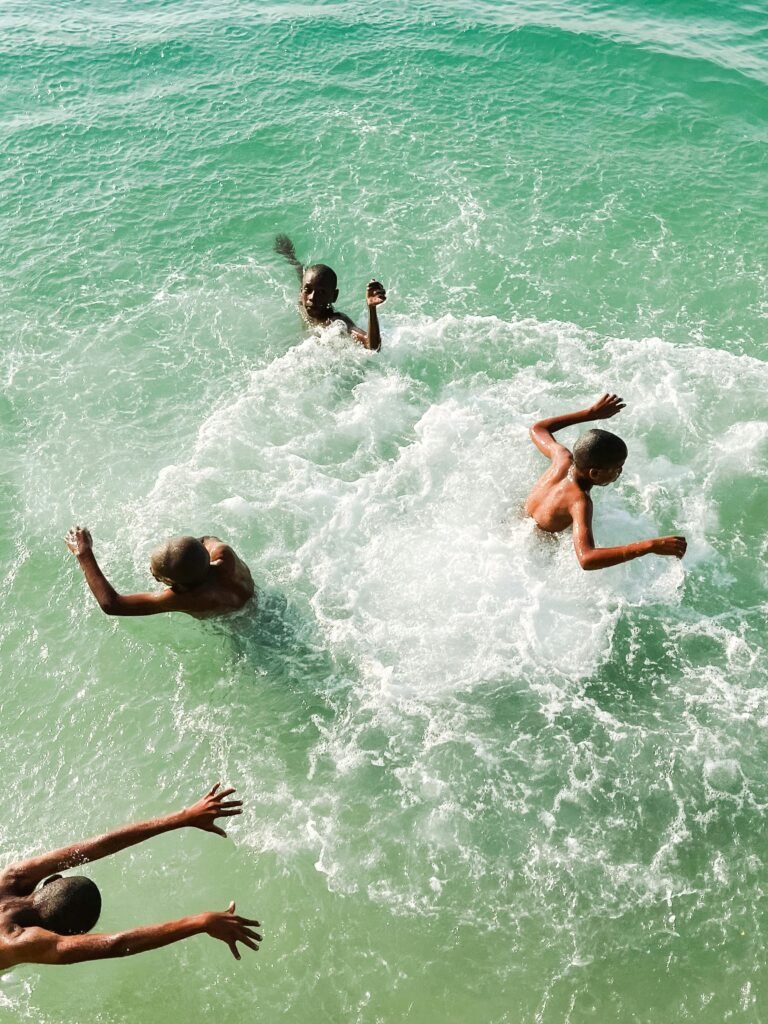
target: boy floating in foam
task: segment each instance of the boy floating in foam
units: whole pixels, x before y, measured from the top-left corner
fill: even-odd
[[[621,474],[627,455],[626,445],[619,437],[607,431],[596,429],[589,430],[578,439],[572,453],[553,438],[554,432],[576,424],[616,416],[624,407],[622,399],[612,394],[605,394],[588,409],[539,421],[530,428],[530,436],[537,448],[552,461],[552,465],[536,484],[526,502],[525,510],[535,521],[540,528],[548,532],[559,532],[572,525],[574,546],[582,568],[589,570],[609,567],[649,554],[667,555],[682,558],[686,550],[686,539],[681,536],[661,537],[608,548],[596,548],[592,531],[592,501],[589,493],[593,486],[605,486],[615,481]]]
[[[254,584],[249,569],[230,547],[215,537],[207,536],[198,539],[190,536],[174,537],[157,547],[151,555],[150,572],[157,581],[166,585],[167,589],[157,592],[123,595],[118,593],[105,577],[94,556],[91,535],[87,529],[75,526],[66,534],[65,543],[76,556],[92,592],[104,612],[109,615],[140,616],[169,612],[184,612],[197,618],[213,617],[240,609],[254,596]]]
[[[284,234],[275,237],[275,251],[286,258],[296,270],[300,281],[299,308],[304,319],[310,326],[326,326],[334,321],[343,323],[351,335],[366,348],[373,351],[380,351],[381,341],[377,307],[386,301],[386,292],[381,283],[372,279],[367,286],[366,299],[368,310],[368,332],[356,326],[348,316],[334,309],[333,304],[338,297],[337,276],[331,268],[323,264],[316,264],[305,268],[297,259],[292,241]]]
[[[165,832],[187,827],[227,836],[214,822],[216,818],[242,814],[241,801],[226,801],[235,789],[219,790],[218,783],[195,804],[179,812],[120,828],[96,838],[77,843],[31,859],[12,864],[0,874],[0,971],[23,963],[66,964],[131,955],[154,949],[203,933],[227,943],[235,959],[241,959],[236,943],[258,951],[262,937],[251,928],[259,922],[235,915],[234,901],[225,911],[206,912],[159,924],[135,928],[119,933],[86,935],[97,922],[101,908],[101,896],[95,884],[84,876],[63,877],[57,872],[103,858]]]

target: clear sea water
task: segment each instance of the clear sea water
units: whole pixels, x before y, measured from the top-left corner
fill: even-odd
[[[263,921],[263,949],[235,964],[225,946],[203,937],[133,959],[59,969],[23,967],[0,980],[0,1018],[44,1024],[178,1021],[403,1022],[758,1022],[768,1019],[766,580],[768,221],[768,9],[761,3],[395,0],[391,3],[218,0],[6,0],[0,13],[0,282],[1,846],[6,860],[188,803],[218,778],[237,786],[247,805],[227,842],[202,833],[172,834],[86,869],[104,891],[103,930],[117,930],[228,904]],[[681,530],[690,540],[685,562],[649,558],[593,575],[580,572],[568,540],[537,537],[519,507],[544,463],[525,436],[534,418],[585,405],[607,389],[624,395],[628,408],[614,424],[631,449],[623,480],[596,496],[597,539],[603,544]],[[259,613],[209,624],[178,617],[117,621],[101,615],[61,539],[73,522],[90,525],[104,569],[122,591],[148,587],[148,550],[164,535],[213,532],[229,540],[251,566],[262,596]],[[270,248],[277,231],[291,235],[303,260],[329,262],[340,273],[340,308],[362,322],[365,284],[374,275],[387,285],[382,354],[373,357],[333,330],[307,334],[295,313],[296,280]]]

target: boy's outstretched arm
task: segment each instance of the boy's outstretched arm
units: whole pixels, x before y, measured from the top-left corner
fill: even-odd
[[[263,936],[253,930],[260,922],[236,915],[233,901],[226,911],[202,913],[163,923],[112,934],[61,935],[39,928],[24,928],[16,940],[11,940],[7,947],[15,962],[61,965],[101,959],[108,959],[132,955],[159,948],[199,934],[205,933],[226,943],[237,960],[242,959],[236,946],[238,942],[257,952]]]
[[[592,501],[584,494],[570,510],[573,518],[573,541],[577,557],[582,568],[586,570],[602,569],[626,562],[648,554],[666,555],[682,558],[686,550],[686,539],[680,536],[661,537],[608,548],[599,548],[595,546],[592,528]]]
[[[177,593],[169,588],[162,591],[127,594],[119,594],[105,577],[94,555],[92,537],[88,529],[77,526],[70,529],[65,538],[65,542],[70,551],[76,556],[90,589],[102,610],[109,615],[132,616],[142,616],[175,611],[187,611],[194,605],[189,593]]]
[[[242,814],[242,801],[225,799],[236,791],[232,788],[221,790],[218,782],[212,789],[193,805],[178,812],[121,827],[105,834],[79,842],[9,866],[0,877],[0,887],[23,895],[32,891],[40,881],[52,874],[108,856],[165,832],[190,826],[226,837],[225,832],[214,823],[216,818]]]
[[[553,417],[539,421],[531,427],[529,433],[533,442],[540,451],[550,459],[566,454],[570,457],[570,451],[553,437],[554,432],[580,423],[610,418],[618,414],[625,406],[622,399],[614,394],[605,394],[591,406],[584,410]]]
[[[274,244],[274,251],[285,258],[294,268],[297,272],[300,284],[303,278],[304,268],[296,256],[294,245],[289,237],[284,234],[279,234],[275,237]]]

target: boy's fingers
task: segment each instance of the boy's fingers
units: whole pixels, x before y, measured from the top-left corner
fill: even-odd
[[[232,794],[236,791],[234,787],[230,787],[218,793],[218,799],[222,799]]]
[[[220,787],[221,783],[217,781],[217,783],[213,785],[213,787],[209,790],[207,795],[211,796],[216,794],[217,789]]]

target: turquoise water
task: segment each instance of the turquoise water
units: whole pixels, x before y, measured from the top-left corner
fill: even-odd
[[[208,834],[172,834],[87,869],[104,891],[104,931],[226,906],[230,898],[264,924],[263,950],[235,964],[226,948],[204,937],[122,962],[18,970],[0,980],[0,1014],[5,1020],[131,1022],[225,1020],[409,1022],[763,1021],[768,997],[765,820],[768,791],[766,591],[768,28],[763,4],[425,3],[339,3],[41,2],[3,5],[0,122],[1,355],[0,600],[2,847],[8,859],[187,803],[218,778],[237,786],[247,805],[226,843]],[[579,571],[568,541],[537,538],[519,509],[543,462],[525,435],[535,417],[582,406],[606,389],[623,394],[628,406],[616,426],[631,450],[622,481],[596,496],[596,536],[601,544],[681,530],[690,540],[684,563],[649,558],[593,575]],[[259,614],[205,625],[182,617],[118,622],[100,614],[61,539],[73,521],[90,525],[105,571],[123,591],[148,586],[147,553],[162,536],[189,530],[228,538],[251,566],[262,596]],[[340,273],[340,308],[362,322],[365,284],[374,275],[387,286],[381,356],[370,356],[332,329],[307,336],[295,312],[295,280],[270,247],[283,230],[306,261],[326,260]]]

